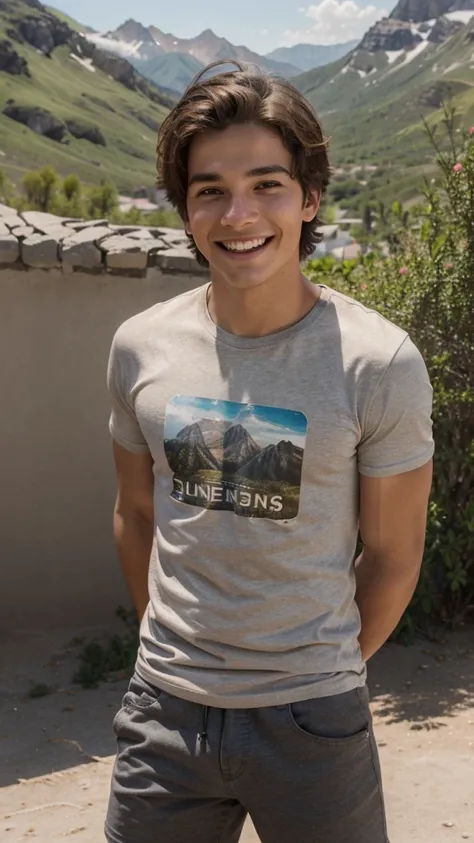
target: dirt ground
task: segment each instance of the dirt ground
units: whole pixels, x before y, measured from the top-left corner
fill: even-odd
[[[124,680],[103,684],[98,690],[84,691],[71,683],[78,649],[68,644],[77,630],[54,634],[18,634],[0,643],[0,840],[4,843],[32,840],[36,843],[59,843],[71,838],[78,843],[101,843],[104,839],[102,831],[114,750],[114,738],[110,724],[126,687]],[[474,838],[474,628],[470,627],[437,643],[423,642],[408,648],[389,645],[371,661],[369,677],[373,710],[384,776],[391,843],[445,843]],[[55,688],[53,694],[39,698],[28,697],[31,686],[39,681]],[[240,843],[257,843],[258,839],[249,822]],[[101,630],[85,630],[82,635],[100,634]]]

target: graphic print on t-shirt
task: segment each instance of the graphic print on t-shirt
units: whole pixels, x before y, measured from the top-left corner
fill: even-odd
[[[229,510],[240,516],[266,518],[276,520],[288,520],[297,517],[299,507],[302,467],[308,420],[302,413],[288,409],[177,395],[169,402],[166,413],[164,436],[164,446],[167,459],[174,476],[171,496],[180,502],[208,509]]]

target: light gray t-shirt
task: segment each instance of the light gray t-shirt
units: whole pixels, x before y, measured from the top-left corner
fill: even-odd
[[[358,533],[358,473],[380,478],[415,469],[429,461],[434,451],[431,420],[432,392],[424,361],[406,333],[363,305],[324,286],[318,304],[297,325],[262,338],[239,338],[215,326],[206,307],[207,285],[157,305],[125,322],[114,336],[107,378],[112,399],[111,434],[122,447],[137,453],[150,451],[154,462],[156,549],[151,561],[149,579],[150,603],[142,625],[137,670],[144,679],[181,698],[216,707],[248,707],[274,705],[340,693],[365,683],[366,672],[358,643],[360,617],[355,601],[354,558]]]

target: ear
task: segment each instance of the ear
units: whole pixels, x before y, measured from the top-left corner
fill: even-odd
[[[309,192],[304,205],[303,210],[303,222],[311,222],[316,216],[318,212],[320,206],[321,200],[321,192],[315,189]]]
[[[192,236],[189,219],[187,212],[183,214],[181,214],[181,218],[183,223],[183,225],[185,232],[188,237],[192,237]]]

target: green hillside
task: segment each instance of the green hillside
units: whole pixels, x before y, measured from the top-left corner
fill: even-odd
[[[178,53],[168,53],[147,61],[134,60],[134,64],[140,71],[143,75],[162,86],[180,93],[184,92],[191,80],[195,76],[203,69],[204,65],[192,56],[190,54],[177,52]]]
[[[16,53],[27,61],[29,75],[0,72],[0,166],[15,184],[19,185],[25,172],[50,163],[61,174],[75,173],[86,183],[95,184],[106,178],[113,180],[121,191],[154,184],[156,135],[157,129],[167,113],[168,98],[154,89],[148,93],[146,80],[135,80],[131,66],[127,77],[127,63],[112,59],[110,66],[104,54],[95,53],[93,59],[81,57],[81,50],[68,44],[56,47],[48,57],[27,43],[13,40],[10,35],[9,40]],[[82,125],[99,128],[105,140],[105,146],[68,135],[60,143],[40,134],[1,113],[10,99],[17,105],[44,108],[62,121],[75,121]],[[33,8],[22,0],[10,0],[7,11],[0,6],[0,40],[25,16],[47,25],[50,19],[43,7]],[[124,85],[111,77],[111,72],[124,73]],[[136,82],[143,87],[144,93],[126,87]],[[93,62],[102,62],[105,70],[100,70]]]
[[[332,159],[340,182],[349,178],[354,164],[377,168],[360,178],[360,189],[348,206],[358,207],[369,198],[406,201],[416,196],[424,175],[430,176],[434,168],[432,149],[423,127],[424,118],[431,126],[443,120],[443,102],[450,102],[458,110],[460,122],[470,125],[474,122],[474,67],[472,63],[474,44],[474,20],[440,44],[427,43],[418,53],[401,53],[398,57],[383,50],[369,52],[359,48],[349,57],[301,75],[293,81],[315,107],[323,122],[325,132],[331,139]]]

